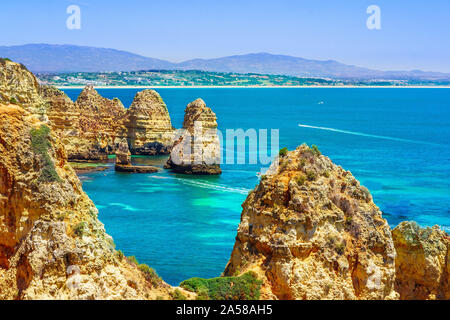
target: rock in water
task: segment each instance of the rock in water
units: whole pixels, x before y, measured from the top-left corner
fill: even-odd
[[[78,137],[75,137],[69,147],[69,159],[94,161],[103,160],[107,160],[107,156],[114,153],[118,144],[122,140],[125,129],[123,124],[127,111],[119,99],[108,99],[104,98],[91,86],[86,86],[84,90],[79,95],[75,103],[75,108],[78,114],[78,118],[74,126],[77,131]]]
[[[135,173],[153,173],[158,172],[158,168],[151,166],[136,166],[132,165],[131,158],[131,154],[129,150],[127,140],[124,138],[121,142],[116,152],[116,161],[115,170],[120,172]]]
[[[119,146],[116,152],[116,165],[131,165],[131,154],[129,150],[128,144],[126,139],[124,138],[119,145]]]
[[[159,94],[152,90],[147,90],[137,93],[132,106],[127,111],[118,98],[110,100],[103,97],[91,86],[86,86],[79,96],[75,103],[63,92],[50,86],[39,85],[38,79],[22,65],[0,58],[0,102],[19,105],[33,114],[40,120],[48,122],[54,133],[60,136],[65,147],[68,157],[72,161],[88,161],[93,162],[106,161],[108,155],[114,154],[119,143],[123,138],[127,138],[130,143],[130,147],[132,154],[144,155],[169,154],[173,143],[173,137],[174,131],[167,108]]]
[[[135,264],[129,262],[114,249],[114,243],[97,217],[98,212],[93,203],[83,191],[80,181],[68,163],[63,146],[47,125],[37,120],[35,116],[18,106],[0,104],[0,300],[5,299],[154,299],[158,297],[169,298],[170,287],[159,279],[139,270]]]
[[[145,90],[137,93],[132,104],[127,112],[127,120],[124,122],[127,129],[127,137],[130,144],[131,153],[137,155],[146,155],[169,154],[173,143],[173,139],[174,131],[166,105],[158,93],[153,90]]]
[[[414,222],[402,222],[392,231],[393,239],[397,254],[396,260],[396,289],[400,295],[400,299],[420,300],[429,299],[450,299],[450,237],[442,230],[437,226],[430,228],[421,228]]]
[[[207,175],[221,174],[220,163],[220,141],[217,132],[217,119],[215,113],[208,107],[202,99],[198,99],[188,105],[185,111],[185,115],[181,134],[179,138],[175,143],[169,159],[164,167],[180,173],[193,174],[209,174]]]
[[[104,130],[107,125],[102,120],[98,122],[98,118],[102,115],[100,112],[94,113],[75,103],[63,92],[56,88],[48,86],[41,86],[41,94],[48,102],[47,113],[52,131],[60,137],[61,141],[64,145],[68,158],[72,161],[106,161],[108,154],[108,144]]]
[[[241,219],[234,248],[224,274],[229,275],[253,270],[264,280],[263,297],[268,298],[275,297],[279,299],[395,299],[398,295],[394,290],[395,266],[395,252],[390,229],[367,189],[359,184],[352,174],[333,164],[330,159],[320,154],[319,150],[303,145],[295,150],[280,158],[278,169],[273,164],[270,169],[272,173],[262,177],[259,185],[253,190],[244,203]]]

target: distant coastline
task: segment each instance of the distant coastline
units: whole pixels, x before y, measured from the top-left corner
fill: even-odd
[[[441,88],[449,89],[450,87],[449,85],[445,85],[421,86],[396,86],[392,85],[388,86],[355,85],[346,85],[338,86],[322,85],[324,86],[316,85],[294,86],[225,86],[170,86],[95,86],[94,84],[94,88],[99,89],[165,89],[163,88],[173,89],[177,88],[184,89],[204,89],[211,88],[215,89],[220,88],[409,88],[413,89],[426,88],[434,89]],[[86,86],[84,85],[80,86],[54,86],[57,88],[62,90],[73,89],[82,89]]]

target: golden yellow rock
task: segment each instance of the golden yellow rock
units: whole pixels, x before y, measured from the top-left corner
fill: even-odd
[[[174,131],[166,105],[158,93],[153,90],[145,90],[137,93],[131,106],[127,111],[127,120],[123,123],[127,129],[126,137],[132,154],[143,155],[168,154],[172,148]]]
[[[0,105],[0,299],[151,299],[162,298],[169,299],[173,289],[151,273],[142,271],[135,265],[124,258],[115,250],[113,241],[97,218],[97,210],[92,202],[82,190],[80,182],[72,168],[68,164],[64,149],[57,136],[53,134],[47,125],[39,121],[30,113],[18,106]]]
[[[394,266],[395,252],[390,230],[379,209],[373,202],[370,194],[350,173],[337,166],[316,150],[303,145],[279,159],[279,167],[272,165],[267,175],[262,176],[260,184],[250,194],[243,205],[243,209],[235,245],[224,274],[231,275],[253,270],[264,280],[262,297],[268,299],[394,299],[399,296],[394,290],[395,271]]]
[[[400,294],[400,299],[422,300],[427,299],[450,299],[450,257],[449,253],[450,245],[450,237],[442,230],[437,226],[430,228],[421,228],[414,222],[402,222],[392,231],[393,239],[397,254],[396,261],[396,282],[395,280],[396,289]]]
[[[45,115],[46,109],[48,105],[46,100],[42,98],[40,91],[40,87],[37,79],[24,65],[15,63],[4,59],[0,59],[0,103],[7,104],[13,104],[21,106],[37,116],[39,118],[44,121],[46,120]]]
[[[220,142],[217,130],[217,121],[216,114],[208,107],[202,99],[197,99],[186,106],[183,127],[180,131],[179,136],[175,143],[165,167],[179,173],[212,175],[221,174],[220,163],[221,158],[220,151]]]

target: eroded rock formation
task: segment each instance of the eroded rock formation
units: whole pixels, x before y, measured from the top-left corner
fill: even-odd
[[[280,158],[278,169],[271,167],[272,173],[262,177],[261,182],[248,197],[244,204],[236,241],[230,260],[225,271],[226,276],[253,269],[264,281],[264,293],[266,298],[275,297],[281,299],[394,299],[398,296],[394,290],[395,266],[395,251],[389,226],[382,217],[379,209],[373,202],[369,191],[358,183],[352,174],[333,164],[329,158],[320,155],[318,151],[304,145]]]
[[[401,222],[392,232],[392,234],[397,254],[396,261],[396,282],[395,280],[396,289],[400,295],[400,299],[412,299],[416,300],[431,299],[450,299],[450,237],[442,230],[437,226],[430,228],[421,228],[414,222]]]
[[[137,93],[132,104],[127,113],[127,119],[125,123],[127,130],[127,138],[132,154],[141,155],[169,154],[173,144],[173,138],[174,132],[167,107],[158,93],[153,90],[145,90]]]
[[[19,105],[37,116],[44,121],[46,120],[45,115],[46,109],[48,105],[46,100],[42,98],[40,91],[40,87],[37,79],[24,65],[15,63],[4,59],[0,59],[0,103],[7,104],[12,104]]]
[[[68,164],[64,149],[58,138],[47,126],[21,107],[12,105],[0,105],[0,299],[156,299],[156,297],[169,298],[169,294],[172,289],[161,281],[156,283],[147,280],[145,274],[115,251],[113,241],[97,218],[97,210],[92,202],[82,190],[80,181]]]
[[[131,165],[131,154],[129,150],[128,144],[126,139],[124,138],[120,143],[116,152],[116,166],[119,165],[125,166]]]
[[[173,142],[174,131],[167,108],[159,94],[152,90],[145,90],[137,94],[130,109],[126,110],[119,99],[107,99],[103,97],[90,85],[85,88],[74,103],[63,91],[47,86],[40,86],[35,76],[22,65],[6,60],[0,59],[0,102],[17,104],[34,114],[42,121],[49,121],[49,125],[55,133],[60,136],[64,145],[69,159],[75,161],[106,161],[108,155],[114,154],[122,138],[127,138],[132,154],[149,155],[170,153]]]
[[[179,173],[196,174],[207,174],[212,175],[217,174],[221,174],[220,163],[220,143],[217,131],[217,119],[215,113],[208,107],[202,99],[198,99],[188,105],[185,111],[183,126],[180,136],[176,141],[165,167]]]
[[[124,138],[121,142],[116,152],[116,159],[115,170],[120,172],[137,173],[151,173],[158,172],[158,168],[151,166],[138,166],[132,165],[131,158],[131,154],[128,147],[127,140]]]
[[[48,102],[47,115],[49,119],[49,124],[54,132],[61,138],[61,141],[64,145],[69,159],[79,161],[106,161],[108,154],[108,145],[111,144],[110,140],[102,125],[104,121],[97,123],[96,118],[102,117],[101,113],[94,114],[89,110],[85,110],[75,103],[63,92],[53,87],[45,86],[41,86],[41,91],[42,95]],[[109,128],[107,132],[111,133]]]
[[[262,298],[269,299],[450,299],[449,235],[437,226],[423,229],[413,222],[404,222],[391,231],[367,189],[354,178],[351,173],[332,163],[330,159],[321,155],[317,149],[303,145],[291,152],[283,153],[278,162],[271,166],[267,175],[262,176],[260,184],[250,193],[244,204],[235,245],[223,275],[234,275],[254,270],[264,281]]]

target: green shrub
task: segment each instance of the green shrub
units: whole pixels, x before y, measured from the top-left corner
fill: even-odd
[[[187,300],[186,295],[185,297],[179,289],[176,289],[170,293],[170,297],[171,296],[173,300]]]
[[[85,234],[87,226],[87,223],[83,221],[77,224],[74,229],[74,233],[79,237],[81,237]]]
[[[120,261],[122,261],[124,257],[124,255],[122,251],[120,250],[118,250],[117,253],[117,255]]]
[[[312,145],[311,147],[312,151],[315,156],[320,156],[321,154],[320,150],[318,149],[317,145]]]
[[[306,178],[303,174],[300,174],[298,177],[297,175],[296,182],[298,185],[303,185],[305,183],[306,179]]]
[[[47,150],[51,148],[50,137],[50,128],[44,124],[40,128],[31,130],[31,140],[32,148],[34,153],[39,155],[43,158],[44,165],[39,178],[38,179],[39,182],[59,182],[60,178],[57,173],[53,162]]]
[[[12,62],[12,60],[8,58],[0,58],[2,60]]]
[[[348,226],[349,225],[352,223],[353,219],[351,216],[347,216],[346,218],[345,216],[345,222]]]
[[[260,296],[260,289],[263,281],[257,279],[256,273],[248,272],[239,277],[221,277],[209,279],[193,278],[183,281],[180,286],[190,291],[196,292],[197,294],[201,294],[203,299],[207,297],[212,300],[258,300]]]
[[[300,161],[300,167],[302,168],[306,165],[306,161],[303,157]]]
[[[196,300],[209,300],[208,289],[204,287],[202,287],[197,290],[197,296]]]
[[[11,97],[10,100],[10,104],[14,104],[17,105],[18,103],[19,102],[15,99],[17,98]]]
[[[317,176],[315,172],[311,170],[310,170],[306,172],[306,176],[309,181],[313,181],[316,180]]]
[[[146,280],[148,281],[155,287],[161,284],[162,280],[159,276],[154,269],[145,264],[140,264],[138,267],[142,273],[143,273]]]
[[[328,171],[324,171],[322,174],[324,177],[329,178],[330,176],[330,172]]]
[[[288,150],[285,146],[285,148],[280,149],[279,154],[280,157],[283,157],[287,155],[288,151]]]
[[[127,260],[130,264],[139,265],[139,264],[135,256],[130,256],[126,258],[128,259]]]
[[[337,253],[341,255],[345,252],[345,250],[346,246],[344,242],[336,244],[335,248]]]

